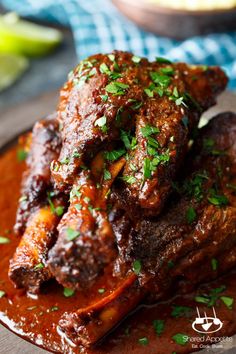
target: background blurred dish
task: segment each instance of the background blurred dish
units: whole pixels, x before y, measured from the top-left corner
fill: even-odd
[[[229,30],[236,30],[236,8],[230,9],[202,10],[195,11],[182,9],[178,9],[160,6],[153,2],[145,0],[112,0],[115,6],[126,16],[144,29],[160,35],[166,36],[177,39],[182,39],[193,36],[214,32],[219,32]]]

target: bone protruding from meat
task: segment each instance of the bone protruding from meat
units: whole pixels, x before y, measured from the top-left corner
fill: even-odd
[[[118,286],[107,296],[106,296],[101,300],[85,308],[80,309],[76,312],[72,314],[65,314],[59,323],[61,330],[65,332],[74,343],[78,344],[82,344],[85,346],[89,346],[99,340],[127,315],[127,313],[133,310],[141,300],[143,298],[144,294],[138,285],[137,276],[131,273],[128,277],[120,281]]]
[[[50,279],[52,275],[46,263],[48,252],[56,240],[57,232],[56,228],[60,219],[60,218],[52,208],[51,206],[45,205],[34,211],[27,223],[26,229],[17,248],[13,257],[10,262],[9,273],[9,277],[18,288],[24,288],[33,293],[38,293],[42,283]],[[65,204],[63,200],[58,198],[57,200],[53,199],[53,204],[55,208],[59,207],[61,208]]]

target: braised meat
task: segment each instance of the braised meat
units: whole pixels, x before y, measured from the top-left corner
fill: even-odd
[[[32,140],[29,154],[27,160],[27,169],[23,177],[21,196],[19,203],[16,220],[15,229],[15,233],[22,234],[25,229],[26,223],[30,215],[45,198],[46,192],[51,187],[51,180],[50,165],[53,160],[58,157],[61,146],[61,139],[58,130],[59,125],[56,118],[57,114],[55,113],[36,123],[34,126],[32,134]]]
[[[57,234],[56,228],[60,219],[60,210],[65,203],[62,198],[58,198],[50,202],[54,204],[53,206],[45,205],[34,211],[31,216],[30,216],[24,233],[13,257],[10,262],[9,273],[9,277],[17,287],[26,289],[31,293],[38,293],[40,289],[41,284],[50,279],[52,275],[46,263],[49,250],[55,242]]]
[[[86,59],[70,73],[68,81],[62,89],[57,113],[35,125],[26,170],[23,180],[15,230],[23,236],[10,263],[9,276],[16,286],[37,293],[42,283],[53,277],[58,283],[69,289],[86,291],[100,284],[101,279],[107,279],[108,288],[101,299],[71,313],[65,313],[59,324],[61,329],[73,342],[87,346],[97,342],[143,300],[151,302],[165,298],[174,291],[186,292],[200,282],[212,279],[236,265],[236,115],[232,113],[221,114],[200,130],[197,127],[201,113],[215,103],[216,98],[225,88],[228,79],[219,67],[191,66],[181,63],[171,63],[164,59],[151,62],[128,53],[116,51],[107,55],[99,54]],[[212,269],[212,259],[217,265]]]
[[[129,53],[123,52],[115,52],[109,55],[95,55],[82,62],[69,76],[69,80],[61,91],[61,97],[58,112],[58,119],[62,128],[62,147],[59,158],[52,164],[52,172],[57,188],[71,188],[79,170],[91,157],[98,149],[106,150],[106,143],[113,141],[123,141],[123,145],[118,144],[115,154],[124,154],[127,149],[130,153],[129,158],[123,173],[123,199],[128,204],[126,209],[133,208],[141,209],[143,213],[155,215],[161,210],[170,191],[171,182],[186,152],[187,145],[191,134],[196,127],[201,113],[215,103],[216,96],[225,88],[227,81],[225,74],[218,68],[214,67],[190,66],[181,63],[175,64],[166,61],[158,62],[150,62],[146,59],[136,57]]]
[[[185,178],[181,178],[177,188],[181,192],[181,196],[177,196],[160,217],[155,220],[142,220],[130,229],[129,235],[123,233],[122,228],[127,229],[126,223],[117,221],[120,225],[120,229],[116,226],[119,242],[119,257],[115,265],[115,270],[118,279],[124,279],[123,283],[118,282],[117,288],[112,290],[111,294],[104,298],[99,303],[91,304],[87,309],[81,309],[74,313],[65,315],[60,323],[61,327],[73,341],[87,345],[95,342],[103,336],[137,304],[141,298],[147,297],[152,301],[163,298],[172,287],[175,292],[178,287],[183,291],[187,291],[199,282],[212,279],[223,272],[235,266],[236,256],[236,197],[235,193],[236,173],[236,114],[227,113],[218,116],[202,129],[200,134],[189,155],[187,162],[189,167]],[[219,263],[218,269],[212,269],[212,259],[217,259]],[[113,316],[105,316],[107,309]],[[119,236],[123,234],[123,241]],[[230,257],[225,256],[231,253]]]
[[[112,228],[107,217],[106,206],[106,202],[104,198],[99,197],[99,191],[91,179],[88,171],[82,171],[73,188],[71,195],[71,202],[68,211],[64,216],[58,227],[59,235],[57,242],[50,252],[48,264],[51,270],[58,282],[69,288],[88,288],[92,282],[106,265],[113,261],[116,255],[115,248],[115,241]]]
[[[15,229],[16,233],[21,234],[22,238],[10,263],[9,272],[9,277],[18,288],[24,288],[33,293],[39,292],[41,284],[52,277],[52,275],[46,264],[49,250],[55,242],[57,235],[57,226],[61,216],[67,207],[67,197],[61,193],[52,189],[50,166],[52,160],[56,158],[59,154],[61,146],[61,140],[58,128],[59,128],[56,118],[56,112],[48,117],[36,123],[33,129],[27,163],[27,169],[23,177],[21,196],[17,213]]]

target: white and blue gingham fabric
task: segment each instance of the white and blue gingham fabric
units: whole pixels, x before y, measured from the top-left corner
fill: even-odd
[[[154,59],[155,56],[165,56],[174,61],[183,61],[194,64],[219,65],[225,69],[230,79],[229,88],[236,90],[236,31],[227,33],[211,34],[204,36],[193,37],[182,41],[173,40],[165,37],[157,36],[142,30],[119,13],[109,0],[3,0],[0,3],[8,9],[13,10],[22,15],[60,23],[71,27],[74,35],[75,45],[79,60],[98,52],[106,53],[115,49],[131,51],[137,55],[146,56],[150,59]]]

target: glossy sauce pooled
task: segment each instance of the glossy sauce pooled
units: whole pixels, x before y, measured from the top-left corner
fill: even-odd
[[[204,343],[210,339],[205,335],[205,342],[201,339],[204,335],[196,332],[192,329],[192,324],[197,315],[195,306],[198,306],[201,315],[213,316],[213,307],[208,305],[213,305],[217,316],[223,323],[222,329],[208,336],[215,337],[230,336],[236,332],[236,317],[234,299],[236,295],[236,278],[234,272],[210,284],[202,286],[193,294],[178,296],[165,303],[159,303],[153,306],[142,305],[94,348],[88,349],[74,347],[72,343],[68,343],[58,330],[58,321],[65,312],[70,312],[85,306],[94,299],[102,298],[106,292],[106,288],[111,288],[113,279],[107,274],[87,293],[77,293],[67,297],[63,293],[63,288],[54,282],[47,283],[38,297],[31,297],[21,290],[16,290],[8,278],[8,272],[9,260],[12,256],[19,241],[12,231],[15,220],[15,216],[22,174],[25,166],[23,162],[18,162],[17,155],[22,158],[17,147],[13,147],[0,157],[0,209],[1,213],[0,224],[0,247],[1,251],[0,268],[0,320],[15,333],[50,351],[68,353],[109,354],[147,353],[154,354],[189,353],[200,349]]]

